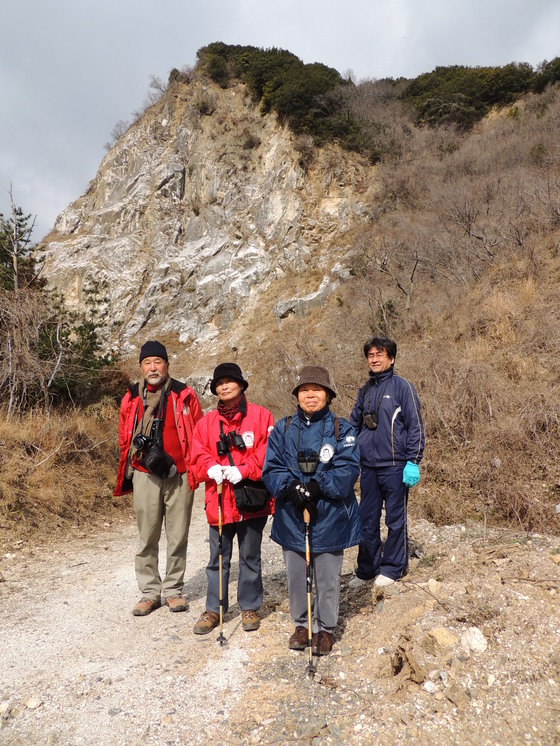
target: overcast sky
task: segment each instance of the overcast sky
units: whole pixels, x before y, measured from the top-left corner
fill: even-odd
[[[195,64],[197,49],[212,42],[282,48],[296,54],[304,63],[321,62],[344,74],[351,71],[356,81],[399,76],[410,78],[446,65],[495,66],[524,61],[534,66],[560,55],[560,0],[280,0],[89,0],[1,0],[0,87],[2,102],[0,112],[0,212],[8,213],[11,184],[15,203],[37,219],[33,238],[37,242],[51,229],[58,214],[83,192],[96,173],[116,122],[132,120],[132,113],[143,106],[153,74],[165,82],[171,69]]]

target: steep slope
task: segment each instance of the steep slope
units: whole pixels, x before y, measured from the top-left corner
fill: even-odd
[[[45,243],[45,271],[50,283],[60,289],[72,307],[83,308],[84,292],[93,277],[102,284],[112,325],[107,331],[108,341],[126,351],[144,338],[159,336],[178,350],[195,342],[205,347],[228,329],[228,346],[238,349],[243,343],[242,327],[252,319],[256,328],[265,309],[280,318],[303,306],[324,302],[345,273],[341,261],[348,250],[346,235],[365,215],[373,168],[359,158],[331,147],[318,151],[309,171],[303,168],[302,145],[271,115],[261,116],[241,83],[225,90],[196,77],[189,84],[177,83],[123,135],[105,158],[85,194],[63,211]],[[242,326],[235,323],[242,313]]]

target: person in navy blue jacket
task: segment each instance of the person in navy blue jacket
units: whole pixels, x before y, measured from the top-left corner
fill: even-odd
[[[305,366],[299,372],[293,393],[298,402],[297,413],[280,420],[269,435],[262,477],[268,489],[276,498],[275,513],[271,529],[271,538],[282,546],[288,581],[290,612],[296,628],[289,641],[290,649],[303,650],[308,646],[308,624],[304,508],[311,516],[309,533],[313,571],[314,591],[312,618],[312,652],[316,655],[327,655],[333,647],[335,628],[338,620],[340,581],[344,549],[359,544],[361,533],[358,506],[354,490],[359,473],[359,454],[354,430],[346,419],[335,417],[328,406],[337,393],[328,370],[321,366]]]
[[[368,382],[360,388],[350,419],[358,435],[361,464],[360,485],[361,489],[360,510],[363,532],[363,538],[359,547],[355,577],[348,582],[350,587],[357,587],[367,580],[375,578],[374,585],[382,587],[390,585],[407,574],[408,562],[407,506],[409,488],[416,485],[420,478],[419,465],[423,455],[425,440],[418,395],[412,384],[393,372],[397,349],[395,341],[386,337],[374,337],[365,343],[363,349],[370,370]],[[385,521],[388,532],[383,552],[380,525],[383,504],[385,508]]]

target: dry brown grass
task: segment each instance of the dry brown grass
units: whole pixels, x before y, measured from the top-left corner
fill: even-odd
[[[494,522],[532,530],[559,532],[560,526],[554,507],[560,500],[560,397],[558,352],[560,348],[560,328],[557,323],[558,289],[549,279],[557,260],[542,244],[538,249],[541,267],[536,273],[530,261],[518,262],[514,273],[511,266],[488,274],[449,311],[430,331],[429,340],[407,347],[406,371],[411,379],[417,382],[423,405],[428,445],[425,466],[424,515],[435,520],[448,522],[475,516],[485,516]]]
[[[118,452],[117,426],[118,410],[112,401],[106,401],[83,410],[61,414],[53,412],[47,415],[40,411],[34,411],[22,416],[0,420],[1,465],[0,476],[0,538],[10,541],[37,533],[48,534],[62,531],[71,526],[78,526],[101,519],[107,519],[127,508],[130,502],[129,498],[113,498]]]

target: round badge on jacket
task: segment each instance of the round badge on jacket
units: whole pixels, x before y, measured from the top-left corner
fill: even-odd
[[[320,451],[319,458],[322,463],[328,463],[332,458],[334,454],[334,447],[330,444],[325,444]]]
[[[249,448],[253,447],[254,443],[254,432],[252,431],[247,431],[241,434],[246,447]]]

